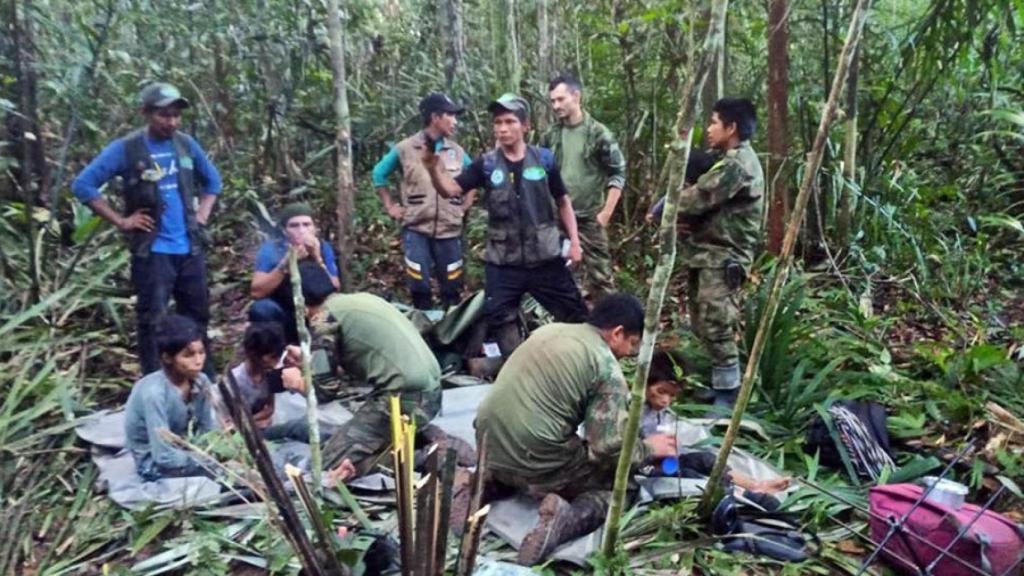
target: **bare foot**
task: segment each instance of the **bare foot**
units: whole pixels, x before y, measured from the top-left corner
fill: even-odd
[[[326,475],[327,485],[332,488],[339,483],[343,483],[356,475],[356,469],[350,460],[346,458],[336,467],[328,471]]]
[[[753,481],[753,486],[749,489],[756,492],[766,493],[771,494],[780,492],[788,489],[791,483],[791,479],[787,477],[768,480]]]

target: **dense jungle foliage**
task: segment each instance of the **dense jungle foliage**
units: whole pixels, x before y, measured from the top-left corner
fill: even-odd
[[[124,512],[94,490],[95,469],[71,430],[78,417],[123,403],[137,372],[127,250],[118,233],[72,197],[68,183],[107,142],[140,125],[137,92],[149,80],[172,81],[194,102],[183,121],[222,172],[226,187],[212,218],[211,282],[215,351],[221,368],[232,357],[244,320],[252,258],[278,207],[297,198],[315,204],[323,230],[343,249],[348,287],[404,299],[397,228],[381,208],[368,172],[388,147],[420,126],[415,104],[426,92],[444,89],[469,109],[460,119],[459,140],[474,154],[492,143],[486,103],[504,91],[518,91],[533,103],[534,134],[550,122],[546,82],[557,70],[574,70],[584,82],[584,107],[614,131],[627,158],[628,186],[610,229],[618,286],[644,298],[657,256],[655,229],[643,221],[646,210],[665,190],[664,165],[681,94],[707,26],[706,3],[659,0],[572,2],[558,0],[348,0],[341,5],[343,69],[331,62],[328,2],[302,0],[171,3],[142,0],[4,0],[0,54],[0,378],[0,574],[144,573],[228,573],[246,556],[275,574],[298,570],[286,541],[263,519],[213,518],[196,512]],[[900,464],[914,466],[972,444],[976,449],[953,474],[983,498],[1008,485],[993,507],[1024,520],[1018,483],[1024,481],[1024,426],[993,417],[993,404],[1024,420],[1024,45],[1024,0],[881,0],[873,5],[800,238],[798,264],[771,329],[749,415],[765,434],[744,434],[739,445],[788,471],[863,505],[867,487],[841,471],[827,470],[802,449],[803,433],[823,405],[836,399],[869,399],[886,405]],[[755,145],[769,176],[772,202],[786,207],[796,193],[855,2],[843,0],[736,0],[729,5],[725,47],[704,93],[704,112],[719,95],[749,96],[760,113]],[[724,554],[706,535],[690,502],[662,509],[623,529],[629,558],[598,558],[596,566],[626,566],[635,573],[854,573],[869,547],[852,533],[866,526],[848,505],[803,487],[784,504],[823,540],[817,557],[799,566]],[[784,216],[769,210],[764,245],[745,305],[746,345],[750,346],[775,261],[769,232]],[[338,237],[338,124],[348,124],[355,191],[349,239]],[[674,279],[661,336],[705,364],[680,311],[681,279]],[[471,288],[481,287],[485,214],[475,211],[467,235]],[[339,116],[333,84],[341,72],[349,114]],[[699,369],[687,376],[697,391],[709,378]],[[686,400],[676,410],[697,415],[704,408]]]

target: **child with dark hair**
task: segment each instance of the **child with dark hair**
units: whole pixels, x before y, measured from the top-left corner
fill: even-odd
[[[265,440],[292,439],[308,443],[308,429],[304,419],[300,418],[277,425],[272,425],[274,410],[274,394],[302,388],[302,374],[298,367],[285,367],[283,363],[287,344],[282,326],[275,322],[259,322],[250,324],[243,337],[244,361],[232,368],[231,373],[237,385],[241,397],[247,404],[257,427],[262,430]]]
[[[673,352],[657,351],[652,358],[645,394],[645,404],[641,422],[640,437],[645,438],[657,434],[672,433],[671,427],[675,424],[677,417],[670,411],[670,406],[683,391],[683,383],[682,379],[684,362],[681,356]],[[675,472],[666,472],[663,466],[661,474],[686,478],[705,478],[710,474],[716,458],[716,453],[708,450],[680,447],[679,454],[675,461]],[[727,468],[724,477],[725,481],[745,490],[770,494],[785,490],[790,484],[789,478],[780,478],[768,480],[758,480]]]
[[[145,480],[156,480],[162,477],[174,477],[212,475],[205,467],[201,456],[175,447],[162,436],[164,430],[180,436],[203,433],[213,429],[213,420],[208,397],[210,382],[202,371],[206,357],[202,330],[192,319],[178,315],[167,315],[158,322],[155,337],[161,368],[140,379],[133,387],[126,405],[125,416],[126,443],[135,461],[138,474]]]

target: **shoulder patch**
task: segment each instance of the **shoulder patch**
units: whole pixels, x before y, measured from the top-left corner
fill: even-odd
[[[500,186],[504,181],[504,172],[499,167],[493,170],[490,176],[490,181],[492,185],[496,186]]]

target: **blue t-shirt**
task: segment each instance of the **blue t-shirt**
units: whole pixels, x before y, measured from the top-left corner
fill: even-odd
[[[145,142],[154,163],[159,166],[164,175],[158,184],[163,206],[157,233],[150,250],[155,253],[172,254],[187,254],[190,250],[184,207],[178,188],[178,160],[173,139],[152,140],[147,133]],[[128,177],[130,167],[125,156],[125,138],[120,138],[107,146],[82,172],[72,184],[72,192],[82,203],[87,203],[100,196],[100,188],[115,176]],[[219,195],[222,185],[220,175],[196,141],[187,136],[193,163],[194,174],[203,194]]]
[[[283,239],[269,239],[262,244],[257,254],[255,268],[257,272],[270,273],[287,254],[288,246],[287,241]],[[330,243],[320,240],[320,246],[325,268],[332,278],[338,278],[339,272],[335,253]]]

